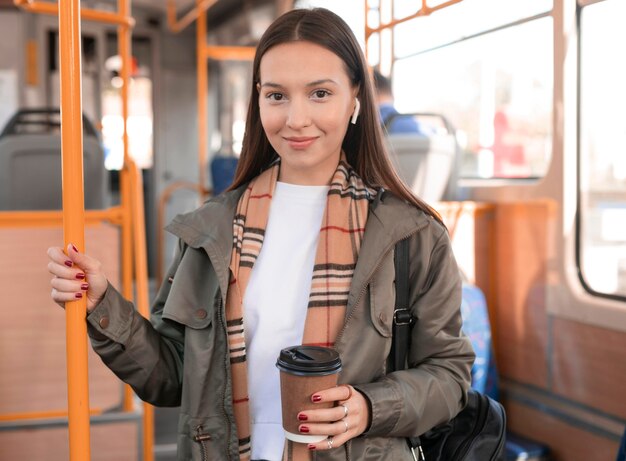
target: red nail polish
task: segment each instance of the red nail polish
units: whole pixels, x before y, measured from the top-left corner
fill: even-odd
[[[77,253],[79,252],[76,246],[72,244],[71,246],[73,250]]]
[[[312,401],[315,402],[320,402],[322,399],[322,397],[318,395],[313,395],[312,397]]]
[[[310,430],[309,429],[307,426],[301,426],[299,430],[301,431],[299,432],[305,433],[309,433]]]
[[[68,267],[72,267],[73,265],[72,261],[68,260],[67,260],[63,263]]]
[[[75,298],[80,299],[83,297],[82,293],[78,292],[80,293],[75,293]]]
[[[298,416],[298,420],[303,421],[307,421],[308,419],[307,415],[303,414],[299,414]]]
[[[308,444],[308,449],[310,450],[314,450],[316,449],[315,445],[311,444]]]
[[[85,278],[85,274],[83,273],[80,273],[76,274],[76,279],[77,279],[81,280]]]
[[[87,283],[83,283],[85,284],[81,284],[81,289],[84,290],[88,290],[89,286],[89,284]]]

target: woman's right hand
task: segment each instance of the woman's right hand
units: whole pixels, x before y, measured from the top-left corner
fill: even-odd
[[[52,289],[51,295],[53,300],[62,307],[66,307],[64,302],[75,301],[87,295],[87,312],[91,312],[102,299],[109,283],[101,269],[101,263],[97,260],[86,255],[78,252],[74,245],[69,244],[67,248],[67,256],[60,247],[50,247],[47,252],[49,257],[48,270],[54,276],[51,281]]]

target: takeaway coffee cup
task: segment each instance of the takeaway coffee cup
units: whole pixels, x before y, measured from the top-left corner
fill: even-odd
[[[304,346],[300,345],[282,349],[276,364],[280,371],[282,412],[283,427],[287,439],[299,443],[315,443],[326,439],[327,435],[305,435],[299,433],[298,428],[301,423],[297,418],[298,413],[305,410],[314,409],[329,408],[333,406],[332,402],[313,404],[310,398],[314,393],[337,385],[338,373],[341,369],[341,361],[338,353],[333,349],[315,346]]]

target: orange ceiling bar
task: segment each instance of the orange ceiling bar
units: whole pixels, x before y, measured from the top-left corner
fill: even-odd
[[[429,15],[436,11],[449,7],[455,4],[459,3],[464,0],[450,0],[444,3],[431,7],[428,6],[426,0],[422,0],[422,7],[414,14],[401,18],[393,20],[388,23],[382,24],[374,28],[370,28],[367,24],[367,13],[366,16],[366,39],[373,34],[395,26],[416,18]]]
[[[198,0],[195,7],[179,20],[176,17],[176,5],[175,0],[168,0],[167,7],[167,12],[168,26],[171,32],[178,33],[184,29],[203,14],[210,7],[218,1],[216,0]]]
[[[237,61],[253,60],[256,49],[255,47],[235,46],[210,46],[208,45],[204,47],[205,58],[217,60],[239,60]]]
[[[0,228],[20,227],[25,225],[29,227],[54,227],[62,224],[63,216],[62,211],[4,211],[0,213]],[[107,221],[113,224],[121,224],[122,220],[122,211],[120,207],[115,207],[105,210],[89,210],[85,211],[85,219],[86,223],[92,225]]]
[[[83,9],[81,12],[81,18],[86,20],[111,24],[123,25],[129,27],[134,27],[135,23],[134,19],[129,16],[125,16],[110,12],[87,9]],[[55,3],[42,2],[38,2],[30,0],[14,0],[14,5],[29,12],[54,15],[58,15],[59,11],[59,5]]]

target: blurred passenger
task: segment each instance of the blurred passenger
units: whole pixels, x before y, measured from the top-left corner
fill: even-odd
[[[387,132],[392,134],[397,133],[397,134],[404,133],[408,134],[413,133],[419,134],[425,136],[432,134],[430,130],[412,116],[402,116],[397,110],[394,105],[394,99],[392,89],[391,80],[381,74],[378,70],[373,69],[373,78],[376,91],[376,95],[380,116],[381,124],[386,127]]]
[[[69,245],[66,255],[61,247],[49,248],[49,271],[54,275],[52,297],[59,304],[87,295],[88,330],[94,350],[120,378],[129,383],[141,398],[157,406],[180,406],[178,460],[344,460],[376,461],[409,459],[406,436],[417,435],[455,416],[466,403],[473,355],[470,343],[461,331],[461,282],[448,235],[437,213],[409,191],[396,175],[385,150],[370,78],[361,49],[345,21],[326,9],[300,10],[285,13],[270,26],[259,42],[253,64],[252,89],[242,150],[233,186],[198,209],[175,218],[167,229],[180,238],[178,250],[147,321],[108,283],[100,263]],[[299,435],[321,435],[319,443],[284,443],[279,376],[275,363],[281,349],[298,344],[321,345],[337,349],[343,362],[338,386],[315,391],[309,399],[322,407],[289,415],[298,425]],[[404,238],[410,241],[410,312],[420,320],[412,332],[407,369],[385,374],[391,342],[394,283],[393,245]]]

